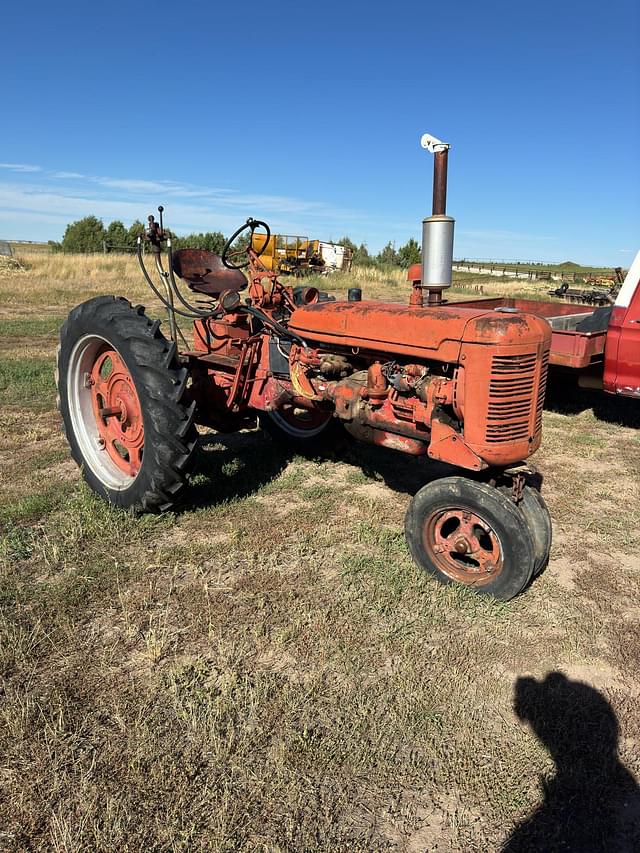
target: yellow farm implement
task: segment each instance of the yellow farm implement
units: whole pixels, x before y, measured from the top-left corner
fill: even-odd
[[[338,270],[349,271],[351,267],[351,250],[347,247],[308,238],[303,236],[273,235],[267,238],[267,235],[254,232],[252,238],[252,248],[260,255],[263,265],[276,273],[302,275],[314,272],[326,273]]]

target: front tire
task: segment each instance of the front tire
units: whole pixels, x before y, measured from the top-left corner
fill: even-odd
[[[187,371],[177,360],[175,343],[166,339],[160,331],[160,321],[149,320],[141,305],[134,309],[130,302],[120,297],[100,296],[83,303],[72,310],[61,329],[56,375],[59,409],[72,456],[82,470],[84,479],[94,491],[114,505],[134,512],[170,509],[180,496],[193,461],[197,438],[194,422],[195,404],[187,401]]]
[[[411,501],[405,519],[405,536],[411,555],[418,566],[444,584],[460,584],[470,587],[476,592],[507,601],[521,592],[531,579],[534,565],[534,546],[527,522],[513,502],[496,488],[461,477],[449,477],[432,482],[421,489]]]
[[[518,506],[524,516],[530,530],[534,545],[534,563],[533,576],[538,577],[548,564],[552,542],[552,524],[550,514],[544,499],[538,490],[528,485],[524,489],[522,499]]]

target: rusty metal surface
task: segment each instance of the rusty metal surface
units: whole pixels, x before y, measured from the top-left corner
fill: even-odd
[[[457,397],[460,414],[464,421],[465,443],[483,461],[496,466],[511,464],[518,459],[526,459],[539,447],[541,439],[542,413],[550,339],[550,328],[542,319],[530,317],[539,324],[538,336],[532,333],[529,339],[518,345],[484,346],[476,342],[462,344],[461,363],[465,365],[459,382],[463,385],[463,393]]]
[[[431,440],[428,451],[429,457],[435,460],[446,462],[471,470],[480,471],[487,467],[487,463],[468,447],[462,435],[458,433],[448,424],[439,418],[433,418]]]
[[[590,309],[583,305],[506,297],[490,297],[477,299],[458,300],[447,303],[451,307],[461,307],[495,309],[515,309],[520,312],[527,313],[546,318],[579,315]]]
[[[433,188],[432,215],[446,215],[447,185],[448,155],[448,148],[440,151],[436,151],[434,155],[434,169]]]
[[[567,329],[551,329],[550,363],[559,366],[580,369],[602,359],[607,335],[606,329],[592,332],[584,332]],[[524,314],[507,315],[495,310],[497,308],[515,309],[550,321],[554,318],[582,315],[585,306],[575,304],[543,302],[532,300],[499,297],[450,303],[452,307],[458,307],[493,308],[495,317],[518,317]]]
[[[297,309],[291,318],[290,327],[304,338],[311,341],[377,352],[384,352],[457,364],[460,341],[479,341],[487,343],[517,344],[549,337],[550,331],[548,324],[539,318],[525,314],[505,314],[461,306],[426,308],[374,302],[318,304]]]
[[[393,433],[361,423],[356,422],[345,424],[345,429],[356,439],[372,444],[416,456],[425,454],[427,450],[427,442]]]
[[[453,580],[472,587],[480,588],[494,581],[504,568],[504,557],[498,536],[483,516],[463,507],[451,507],[434,511],[424,521],[422,532],[422,539],[425,549],[438,569]]]
[[[333,345],[414,357],[435,358],[444,362],[456,362],[461,338],[470,319],[485,314],[483,310],[438,308],[426,310],[416,307],[365,301],[358,303],[322,303],[318,305],[298,308],[291,318],[289,327],[305,339]]]
[[[212,422],[220,415],[225,425],[256,411],[319,413],[324,419],[333,412],[358,439],[413,455],[425,455],[477,472],[490,465],[504,466],[528,457],[540,443],[542,397],[551,329],[543,317],[521,312],[495,312],[493,304],[466,304],[426,306],[373,302],[342,302],[295,305],[292,290],[280,284],[275,273],[264,268],[250,248],[248,273],[250,302],[256,318],[247,315],[247,307],[218,317],[197,320],[190,364],[195,373],[193,396]],[[222,290],[231,290],[227,276],[245,276],[219,266],[225,287],[206,264],[217,257],[199,250],[183,250],[177,254],[180,275],[204,285],[211,273]],[[271,337],[272,329],[280,336],[290,331],[299,338],[289,342],[277,379],[273,374],[269,351],[280,344]]]
[[[217,295],[225,291],[238,291],[244,289],[247,284],[247,280],[243,273],[238,270],[228,268],[223,265],[220,256],[206,250],[196,249],[180,249],[173,254],[173,264],[176,275],[185,280],[191,289],[197,292],[209,295]]]

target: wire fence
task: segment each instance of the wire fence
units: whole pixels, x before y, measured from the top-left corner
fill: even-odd
[[[531,281],[556,281],[575,282],[589,280],[596,278],[613,281],[617,280],[616,269],[596,269],[568,270],[546,267],[540,264],[529,264],[521,262],[489,261],[475,260],[453,260],[453,271],[468,272],[499,277],[507,277]]]

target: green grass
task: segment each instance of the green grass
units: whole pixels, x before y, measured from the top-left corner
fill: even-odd
[[[55,399],[56,390],[54,380],[54,373],[55,361],[50,358],[22,358],[18,356],[9,358],[4,356],[0,362],[0,405],[17,404],[38,409],[45,409],[50,408]]]
[[[50,339],[57,337],[60,327],[64,321],[65,317],[36,317],[30,317],[11,319],[0,319],[0,340],[6,341],[10,341],[15,338],[22,340],[32,338],[45,338]]]
[[[540,780],[553,792],[556,767],[545,745],[514,711],[514,692],[521,677],[565,670],[574,686],[587,681],[610,705],[620,728],[620,761],[640,775],[638,693],[640,508],[637,418],[618,401],[561,390],[544,417],[544,444],[536,459],[555,526],[551,565],[525,594],[508,603],[498,603],[462,588],[441,586],[415,568],[405,544],[402,525],[410,495],[438,471],[423,461],[353,443],[311,460],[278,448],[258,429],[231,436],[206,434],[184,504],[172,514],[134,517],[105,505],[84,486],[65,445],[54,408],[53,359],[21,354],[25,338],[53,353],[60,319],[74,302],[85,297],[67,257],[58,278],[53,255],[42,293],[59,293],[33,324],[33,299],[45,304],[27,277],[9,294],[12,314],[0,326],[10,357],[0,356],[0,849],[10,851],[128,850],[303,851],[452,851],[470,853],[499,850],[516,826],[544,801]],[[602,731],[593,705],[579,699],[568,718],[548,702],[548,733],[573,756],[577,731],[592,756]],[[581,790],[586,821],[616,798],[620,784],[607,787],[593,760]],[[405,286],[385,280],[378,285],[401,295]],[[530,849],[555,849],[552,841]]]

